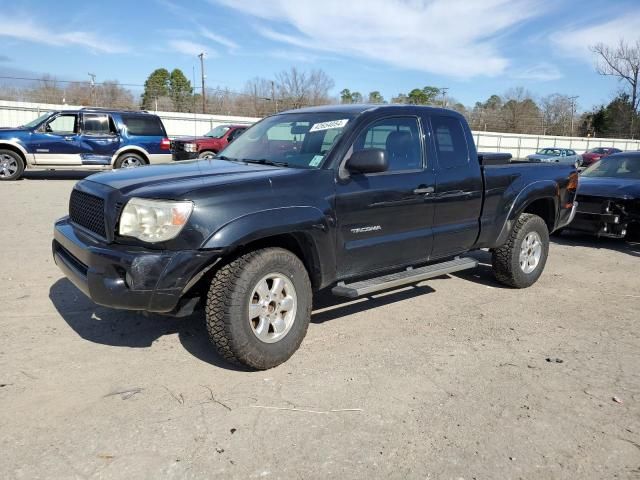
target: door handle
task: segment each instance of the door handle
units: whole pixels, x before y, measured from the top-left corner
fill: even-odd
[[[416,195],[429,195],[435,192],[433,187],[420,187],[415,189],[414,188],[413,193]]]

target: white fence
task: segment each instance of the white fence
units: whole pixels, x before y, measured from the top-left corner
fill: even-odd
[[[259,118],[231,116],[195,114],[174,112],[155,112],[161,118],[169,136],[198,135],[203,135],[217,125],[230,123],[251,125]],[[0,127],[13,127],[27,123],[48,111],[82,108],[80,106],[45,104],[5,101],[0,101]]]
[[[514,159],[522,159],[541,148],[552,147],[569,148],[581,153],[591,148],[602,146],[614,147],[624,150],[640,150],[640,140],[635,140],[600,138],[566,137],[501,133],[474,131],[473,133],[478,151],[511,153]],[[260,119],[251,117],[195,114],[172,112],[157,112],[164,124],[169,136],[196,135],[202,135],[217,125],[228,123],[251,124]],[[81,108],[77,106],[27,103],[23,102],[0,101],[0,127],[11,127],[27,123],[43,113],[53,110]]]

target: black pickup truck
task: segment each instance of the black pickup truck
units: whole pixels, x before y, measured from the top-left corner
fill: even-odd
[[[98,304],[123,309],[189,315],[198,304],[204,306],[207,328],[212,342],[224,358],[262,370],[285,362],[299,347],[308,329],[314,292],[329,287],[334,294],[350,298],[477,266],[476,260],[463,255],[475,249],[491,249],[496,279],[516,289],[530,286],[539,278],[547,261],[549,233],[570,223],[575,212],[578,175],[573,166],[553,164],[511,164],[502,155],[477,154],[470,128],[462,116],[450,110],[411,106],[347,106],[316,107],[286,112],[263,119],[214,158],[92,175],[77,183],[70,197],[69,215],[56,222],[53,243],[54,261],[75,285]]]

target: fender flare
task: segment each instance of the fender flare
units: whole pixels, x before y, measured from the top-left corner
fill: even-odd
[[[4,145],[10,146],[16,148],[20,151],[24,158],[26,164],[33,164],[33,155],[28,152],[20,143],[12,140],[0,140],[0,149]]]
[[[111,162],[111,166],[113,166],[118,157],[124,152],[129,151],[134,151],[142,154],[147,162],[149,162],[150,156],[149,152],[143,148],[135,145],[128,145],[120,148],[112,155]]]
[[[330,226],[334,223],[332,218],[327,216],[319,208],[307,206],[292,206],[257,211],[234,219],[217,229],[201,247],[205,249],[218,249],[224,254],[242,246],[257,241],[280,235],[288,235],[301,236],[303,260],[306,264],[313,282],[319,289],[330,283],[335,275],[335,246]]]
[[[547,199],[552,199],[554,203],[554,218],[553,223],[556,224],[558,217],[558,184],[552,180],[540,180],[531,183],[521,190],[513,201],[510,208],[505,221],[503,224],[494,246],[500,246],[505,243],[512,229],[515,222],[520,215],[529,205],[538,200]]]
[[[327,217],[317,208],[308,206],[291,206],[262,210],[235,218],[219,228],[207,239],[201,248],[208,249],[228,249],[268,237],[276,235],[306,232],[327,232],[329,228]]]

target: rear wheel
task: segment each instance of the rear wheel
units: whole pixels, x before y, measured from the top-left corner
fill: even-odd
[[[498,281],[508,286],[516,288],[527,288],[537,281],[544,269],[548,255],[549,243],[549,235],[547,226],[543,219],[536,215],[524,213],[520,215],[506,243],[493,251],[492,261],[494,273]]]
[[[25,169],[25,164],[22,158],[16,153],[10,150],[0,150],[0,180],[7,181],[20,179]]]
[[[136,168],[141,166],[146,165],[146,161],[139,155],[135,153],[131,152],[125,152],[118,157],[113,167],[117,169],[124,168]]]
[[[240,363],[255,369],[267,369],[278,365],[289,359],[298,348],[306,334],[310,318],[312,299],[311,285],[306,269],[300,259],[289,251],[278,248],[268,248],[245,254],[220,269],[214,276],[207,296],[206,319],[208,333],[219,354],[232,363]]]

